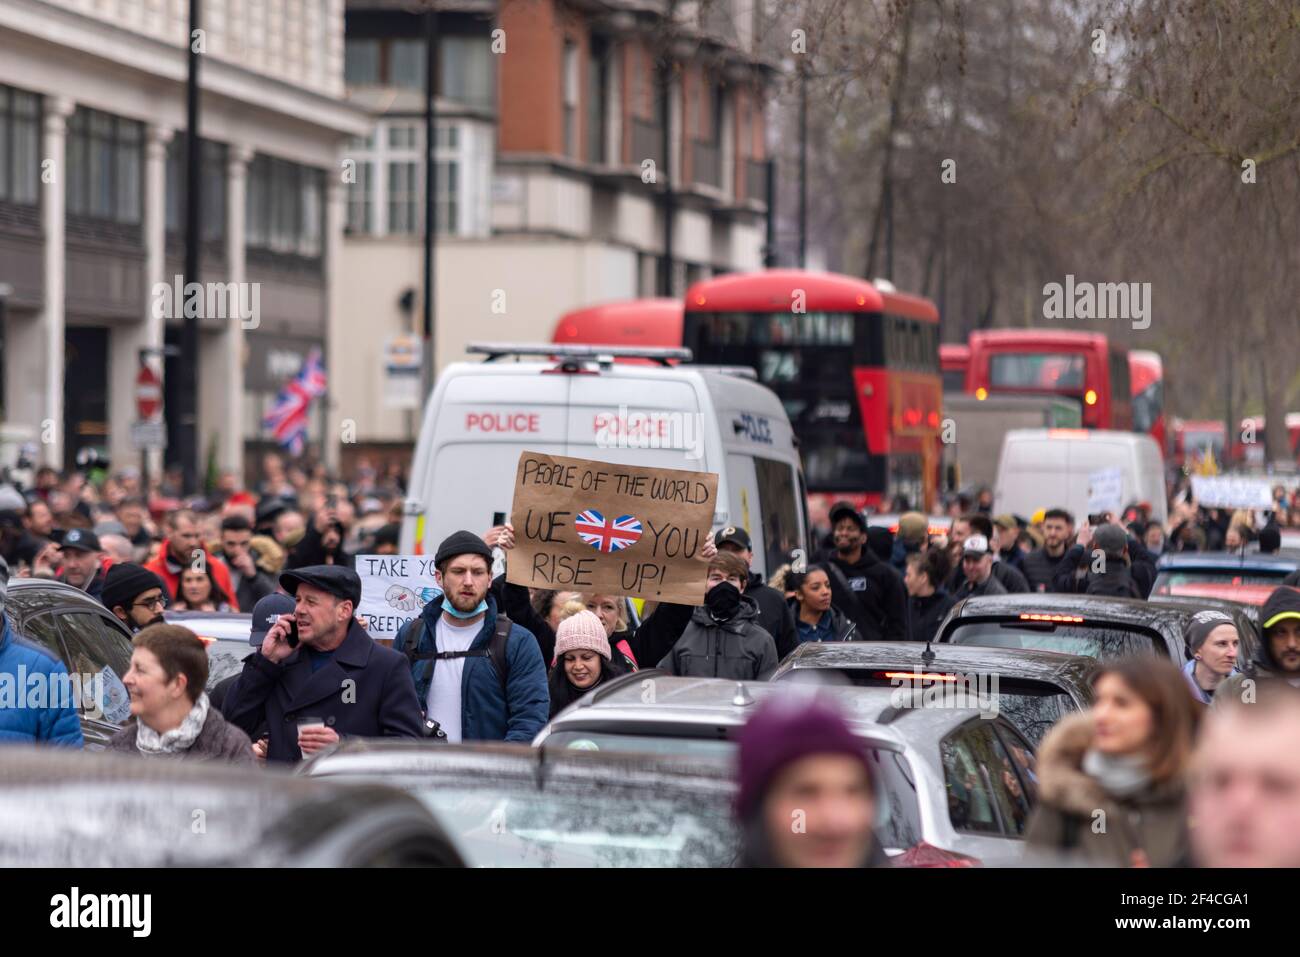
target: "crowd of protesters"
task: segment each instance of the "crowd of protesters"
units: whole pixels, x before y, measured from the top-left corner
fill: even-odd
[[[948,531],[938,535],[922,513],[902,513],[895,531],[874,526],[848,502],[835,504],[810,560],[798,552],[766,582],[752,570],[753,550],[745,528],[718,528],[698,554],[706,586],[700,605],[646,604],[632,620],[630,596],[527,589],[492,571],[515,547],[513,526],[455,532],[440,543],[434,556],[436,595],[388,646],[370,638],[356,612],[362,594],[353,555],[397,553],[404,486],[399,473],[362,464],[350,483],[267,456],[254,493],[225,475],[203,499],[177,499],[163,481],[146,490],[130,470],[95,481],[42,469],[28,492],[0,486],[0,608],[10,576],[57,579],[103,603],[134,637],[130,668],[122,678],[132,713],[108,748],[137,756],[292,764],[351,736],[529,742],[556,713],[600,685],[650,666],[679,675],[763,681],[783,657],[805,641],[930,640],[953,603],[972,596],[1052,591],[1141,600],[1152,592],[1157,557],[1170,549],[1277,550],[1290,503],[1266,513],[1207,511],[1176,491],[1167,523],[1155,522],[1146,503],[1081,520],[1057,506],[1027,517],[990,514],[990,496],[952,502]],[[1107,866],[1300,864],[1300,799],[1277,800],[1259,782],[1286,779],[1300,797],[1300,765],[1292,749],[1231,745],[1247,729],[1264,739],[1300,719],[1300,590],[1283,585],[1272,593],[1259,613],[1263,642],[1256,661],[1238,661],[1242,638],[1230,617],[1211,608],[1194,616],[1186,638],[1193,657],[1182,668],[1132,657],[1105,663],[1095,678],[1093,707],[1059,723],[1044,740],[1035,768],[1038,801],[1025,833],[1034,852]],[[739,737],[737,805],[745,863],[755,866],[880,866],[889,862],[873,830],[879,796],[862,742],[825,702],[777,700],[759,710]],[[250,651],[239,673],[208,690],[207,651],[192,631],[163,620],[167,609],[250,612]],[[82,746],[76,714],[70,706],[0,710],[0,740]],[[63,663],[14,632],[6,618],[0,631],[0,669],[57,674]],[[788,827],[790,808],[816,800],[824,807],[797,836]],[[1188,814],[1212,815],[1212,825],[1193,831]],[[1114,826],[1095,828],[1098,813]]]

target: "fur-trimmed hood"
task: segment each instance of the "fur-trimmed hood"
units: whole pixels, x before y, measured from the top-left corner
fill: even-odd
[[[1121,799],[1107,793],[1096,779],[1083,770],[1083,760],[1094,739],[1094,720],[1090,713],[1085,712],[1064,718],[1046,735],[1038,754],[1039,798],[1042,802],[1072,814],[1088,817],[1098,808],[1112,803],[1153,804],[1172,804],[1181,802],[1184,784],[1177,779],[1152,785],[1145,791],[1131,798]]]

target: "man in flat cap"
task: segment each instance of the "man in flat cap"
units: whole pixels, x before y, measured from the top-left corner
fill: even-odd
[[[296,569],[280,575],[279,585],[295,599],[294,614],[282,616],[267,632],[259,648],[245,660],[244,669],[223,702],[222,715],[251,735],[264,720],[269,732],[267,760],[294,763],[346,737],[424,737],[423,719],[406,657],[373,641],[353,616],[361,595],[361,582],[355,571],[344,566],[320,565]]]

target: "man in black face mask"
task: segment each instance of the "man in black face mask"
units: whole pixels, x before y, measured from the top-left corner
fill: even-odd
[[[102,603],[125,624],[132,635],[147,626],[164,622],[163,610],[168,605],[163,581],[154,573],[140,565],[132,563],[119,563],[111,566],[105,576],[101,596]]]
[[[710,560],[704,605],[694,609],[682,635],[657,666],[677,676],[715,677],[742,680],[763,679],[774,670],[778,662],[774,640],[757,622],[759,612],[757,604],[743,593],[748,579],[748,569],[741,558],[728,552],[719,552]]]

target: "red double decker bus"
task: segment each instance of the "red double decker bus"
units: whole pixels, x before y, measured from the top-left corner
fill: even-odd
[[[1082,424],[1089,428],[1132,430],[1134,425],[1127,352],[1111,344],[1105,334],[1066,330],[1021,328],[1017,329],[977,330],[969,335],[970,355],[966,390],[979,397],[994,393],[1051,394],[1077,399],[1082,405]]]
[[[1132,406],[1133,430],[1152,435],[1163,454],[1168,455],[1164,407],[1163,363],[1159,353],[1147,350],[1131,350],[1128,354]]]
[[[930,301],[880,288],[853,277],[795,270],[770,270],[755,273],[727,275],[694,284],[687,292],[681,344],[691,349],[695,363],[751,366],[783,402],[799,441],[808,494],[879,507],[899,494],[927,510],[933,507],[939,477],[942,392],[938,354],[938,313]]]

